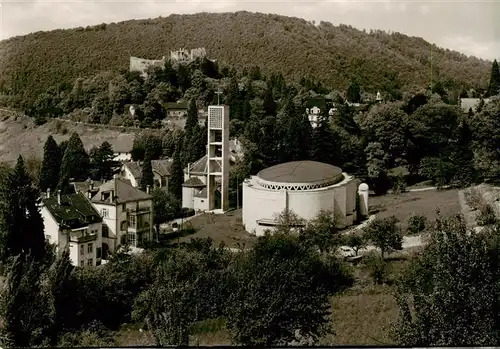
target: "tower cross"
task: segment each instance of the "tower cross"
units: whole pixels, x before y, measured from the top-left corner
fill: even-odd
[[[222,92],[219,87],[218,89],[215,93],[217,94],[218,101],[217,105],[220,105],[220,94],[222,94]]]

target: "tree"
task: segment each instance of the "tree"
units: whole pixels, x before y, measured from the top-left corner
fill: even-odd
[[[353,81],[355,82],[352,82],[347,91],[347,100],[352,103],[359,103],[361,98],[361,93],[359,84],[357,81]]]
[[[169,187],[168,185],[169,192],[173,194],[176,199],[182,200],[182,185],[184,181],[184,173],[181,161],[180,154],[179,150],[175,150],[173,157],[173,161],[170,170]]]
[[[180,203],[172,194],[167,192],[161,188],[155,188],[152,192],[153,201],[154,223],[156,228],[157,240],[159,239],[160,229],[160,225],[171,220],[175,218],[180,208]]]
[[[300,336],[308,338],[313,342],[331,330],[329,316],[331,307],[328,301],[329,296],[352,284],[352,276],[347,273],[338,260],[334,259],[323,260],[318,252],[300,242],[297,236],[292,234],[274,233],[260,237],[252,250],[240,253],[237,262],[232,264],[229,285],[233,285],[227,304],[227,324],[234,342],[245,345],[262,346],[288,345]]]
[[[135,161],[140,161],[144,159],[146,152],[149,152],[152,160],[158,159],[162,156],[163,150],[162,143],[162,139],[155,134],[150,132],[145,131],[137,134],[134,140],[131,152],[132,160]]]
[[[62,157],[60,150],[56,142],[50,134],[44,146],[44,153],[42,165],[42,168],[40,172],[39,183],[39,188],[43,193],[49,188],[54,191],[59,181],[59,177]]]
[[[361,234],[357,232],[352,232],[347,235],[347,236],[345,240],[345,244],[350,247],[354,250],[356,256],[358,256],[359,250],[365,248],[366,246],[366,240],[363,234]]]
[[[311,143],[311,160],[335,165],[339,165],[340,159],[338,152],[338,147],[336,143],[337,136],[334,133],[329,123],[328,116],[322,113],[319,118],[317,127],[312,130]]]
[[[396,217],[392,216],[385,218],[376,218],[367,225],[364,229],[364,238],[371,241],[375,246],[381,250],[382,258],[384,254],[392,250],[402,250],[402,240],[403,238]]]
[[[11,265],[8,269],[6,282],[6,286],[2,292],[0,311],[3,321],[3,325],[1,331],[2,336],[1,345],[11,347],[51,346],[50,340],[52,336],[54,318],[51,309],[50,295],[42,291],[41,279],[42,267],[38,261],[29,254],[25,255],[17,255],[13,260]]]
[[[389,188],[388,168],[387,163],[388,162],[387,155],[384,151],[381,144],[377,142],[369,143],[365,150],[367,160],[367,164],[368,176],[374,189],[376,195],[381,195],[386,193]]]
[[[500,339],[498,316],[500,310],[498,299],[500,294],[498,290],[500,245],[498,226],[476,233],[468,232],[463,216],[457,215],[444,219],[438,216],[435,226],[430,233],[430,240],[424,249],[411,264],[398,287],[397,296],[399,315],[393,334],[398,344],[405,346],[487,346],[496,345]]]
[[[78,134],[75,131],[71,136],[62,158],[61,167],[60,178],[66,178],[70,180],[80,181],[84,181],[88,178],[90,170],[90,160],[89,156],[85,150],[82,142]]]
[[[114,156],[114,153],[111,144],[106,141],[101,144],[100,148],[92,148],[89,153],[92,171],[94,179],[100,180],[103,179],[110,179],[111,175],[112,175],[111,162]]]
[[[341,244],[341,238],[339,226],[340,220],[338,215],[331,211],[320,211],[314,219],[310,221],[302,235],[305,242],[319,249],[319,251],[328,253],[330,252]]]
[[[269,83],[268,86],[265,92],[265,94],[263,98],[263,110],[266,116],[267,115],[271,115],[275,116],[276,115],[277,107],[274,99],[272,87]]]
[[[1,261],[5,261],[10,257],[30,253],[35,260],[42,260],[45,255],[45,240],[43,220],[38,207],[39,191],[33,185],[32,181],[26,171],[24,164],[23,158],[19,156],[14,170],[8,174],[4,181],[0,186],[0,257]]]
[[[497,61],[496,59],[493,61],[491,73],[490,80],[487,92],[487,97],[494,96],[500,93],[500,69]]]
[[[152,166],[151,158],[149,154],[150,153],[146,153],[145,159],[143,161],[141,171],[141,175],[139,184],[139,188],[144,191],[146,191],[148,186],[153,187],[154,181],[154,176]]]

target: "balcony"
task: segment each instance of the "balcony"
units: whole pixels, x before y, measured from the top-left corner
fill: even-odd
[[[140,207],[138,208],[127,208],[126,211],[129,214],[134,215],[138,215],[152,212],[150,207]]]
[[[127,230],[130,233],[135,233],[140,232],[149,231],[151,227],[151,224],[148,222],[139,222],[136,224],[130,224],[135,222],[129,222],[129,224]]]
[[[82,231],[79,233],[75,233],[73,230],[70,234],[70,242],[79,243],[84,243],[92,241],[96,241],[98,233],[91,233],[87,231]]]

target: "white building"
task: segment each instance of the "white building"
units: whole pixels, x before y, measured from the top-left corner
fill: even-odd
[[[130,161],[132,158],[131,154],[134,140],[135,136],[132,134],[121,134],[114,139],[110,142],[113,149],[114,155],[113,161]]]
[[[148,193],[144,192],[133,186],[126,180],[120,179],[116,177],[101,185],[97,193],[91,198],[91,202],[102,218],[103,223],[102,234],[102,242],[103,251],[108,252],[114,252],[119,245],[128,244],[132,247],[138,247],[145,241],[151,239],[153,222],[153,209],[152,196]]]
[[[341,226],[352,225],[356,218],[356,201],[358,181],[337,167],[322,163],[311,161],[297,161],[280,164],[263,170],[243,182],[243,204],[242,219],[245,230],[258,236],[264,235],[264,231],[277,225],[276,217],[286,209],[293,212],[303,219],[309,220],[315,218],[321,210],[332,211],[342,219]]]
[[[170,175],[170,170],[172,163],[172,159],[168,159],[164,160],[152,160],[151,163],[153,172],[154,186],[156,188],[162,187],[164,188],[168,188],[168,183]],[[130,161],[123,163],[121,168],[120,175],[123,179],[130,181],[131,185],[138,188],[142,173],[141,171],[142,165],[140,162],[134,162]]]
[[[80,193],[65,195],[61,195],[59,190],[54,196],[48,191],[46,197],[42,200],[41,213],[44,223],[46,238],[49,242],[56,245],[59,253],[68,248],[72,264],[76,266],[93,266],[101,264],[102,254],[102,220],[98,213],[84,194]]]

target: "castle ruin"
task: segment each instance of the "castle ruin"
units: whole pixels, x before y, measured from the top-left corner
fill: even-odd
[[[170,52],[169,60],[173,63],[188,63],[197,59],[206,57],[206,50],[203,46],[203,48],[196,48],[189,50],[182,48],[178,50]],[[139,71],[143,77],[146,77],[146,72],[149,67],[154,66],[163,67],[167,58],[168,57],[163,56],[163,58],[158,60],[149,60],[131,56],[129,70],[132,71]]]

